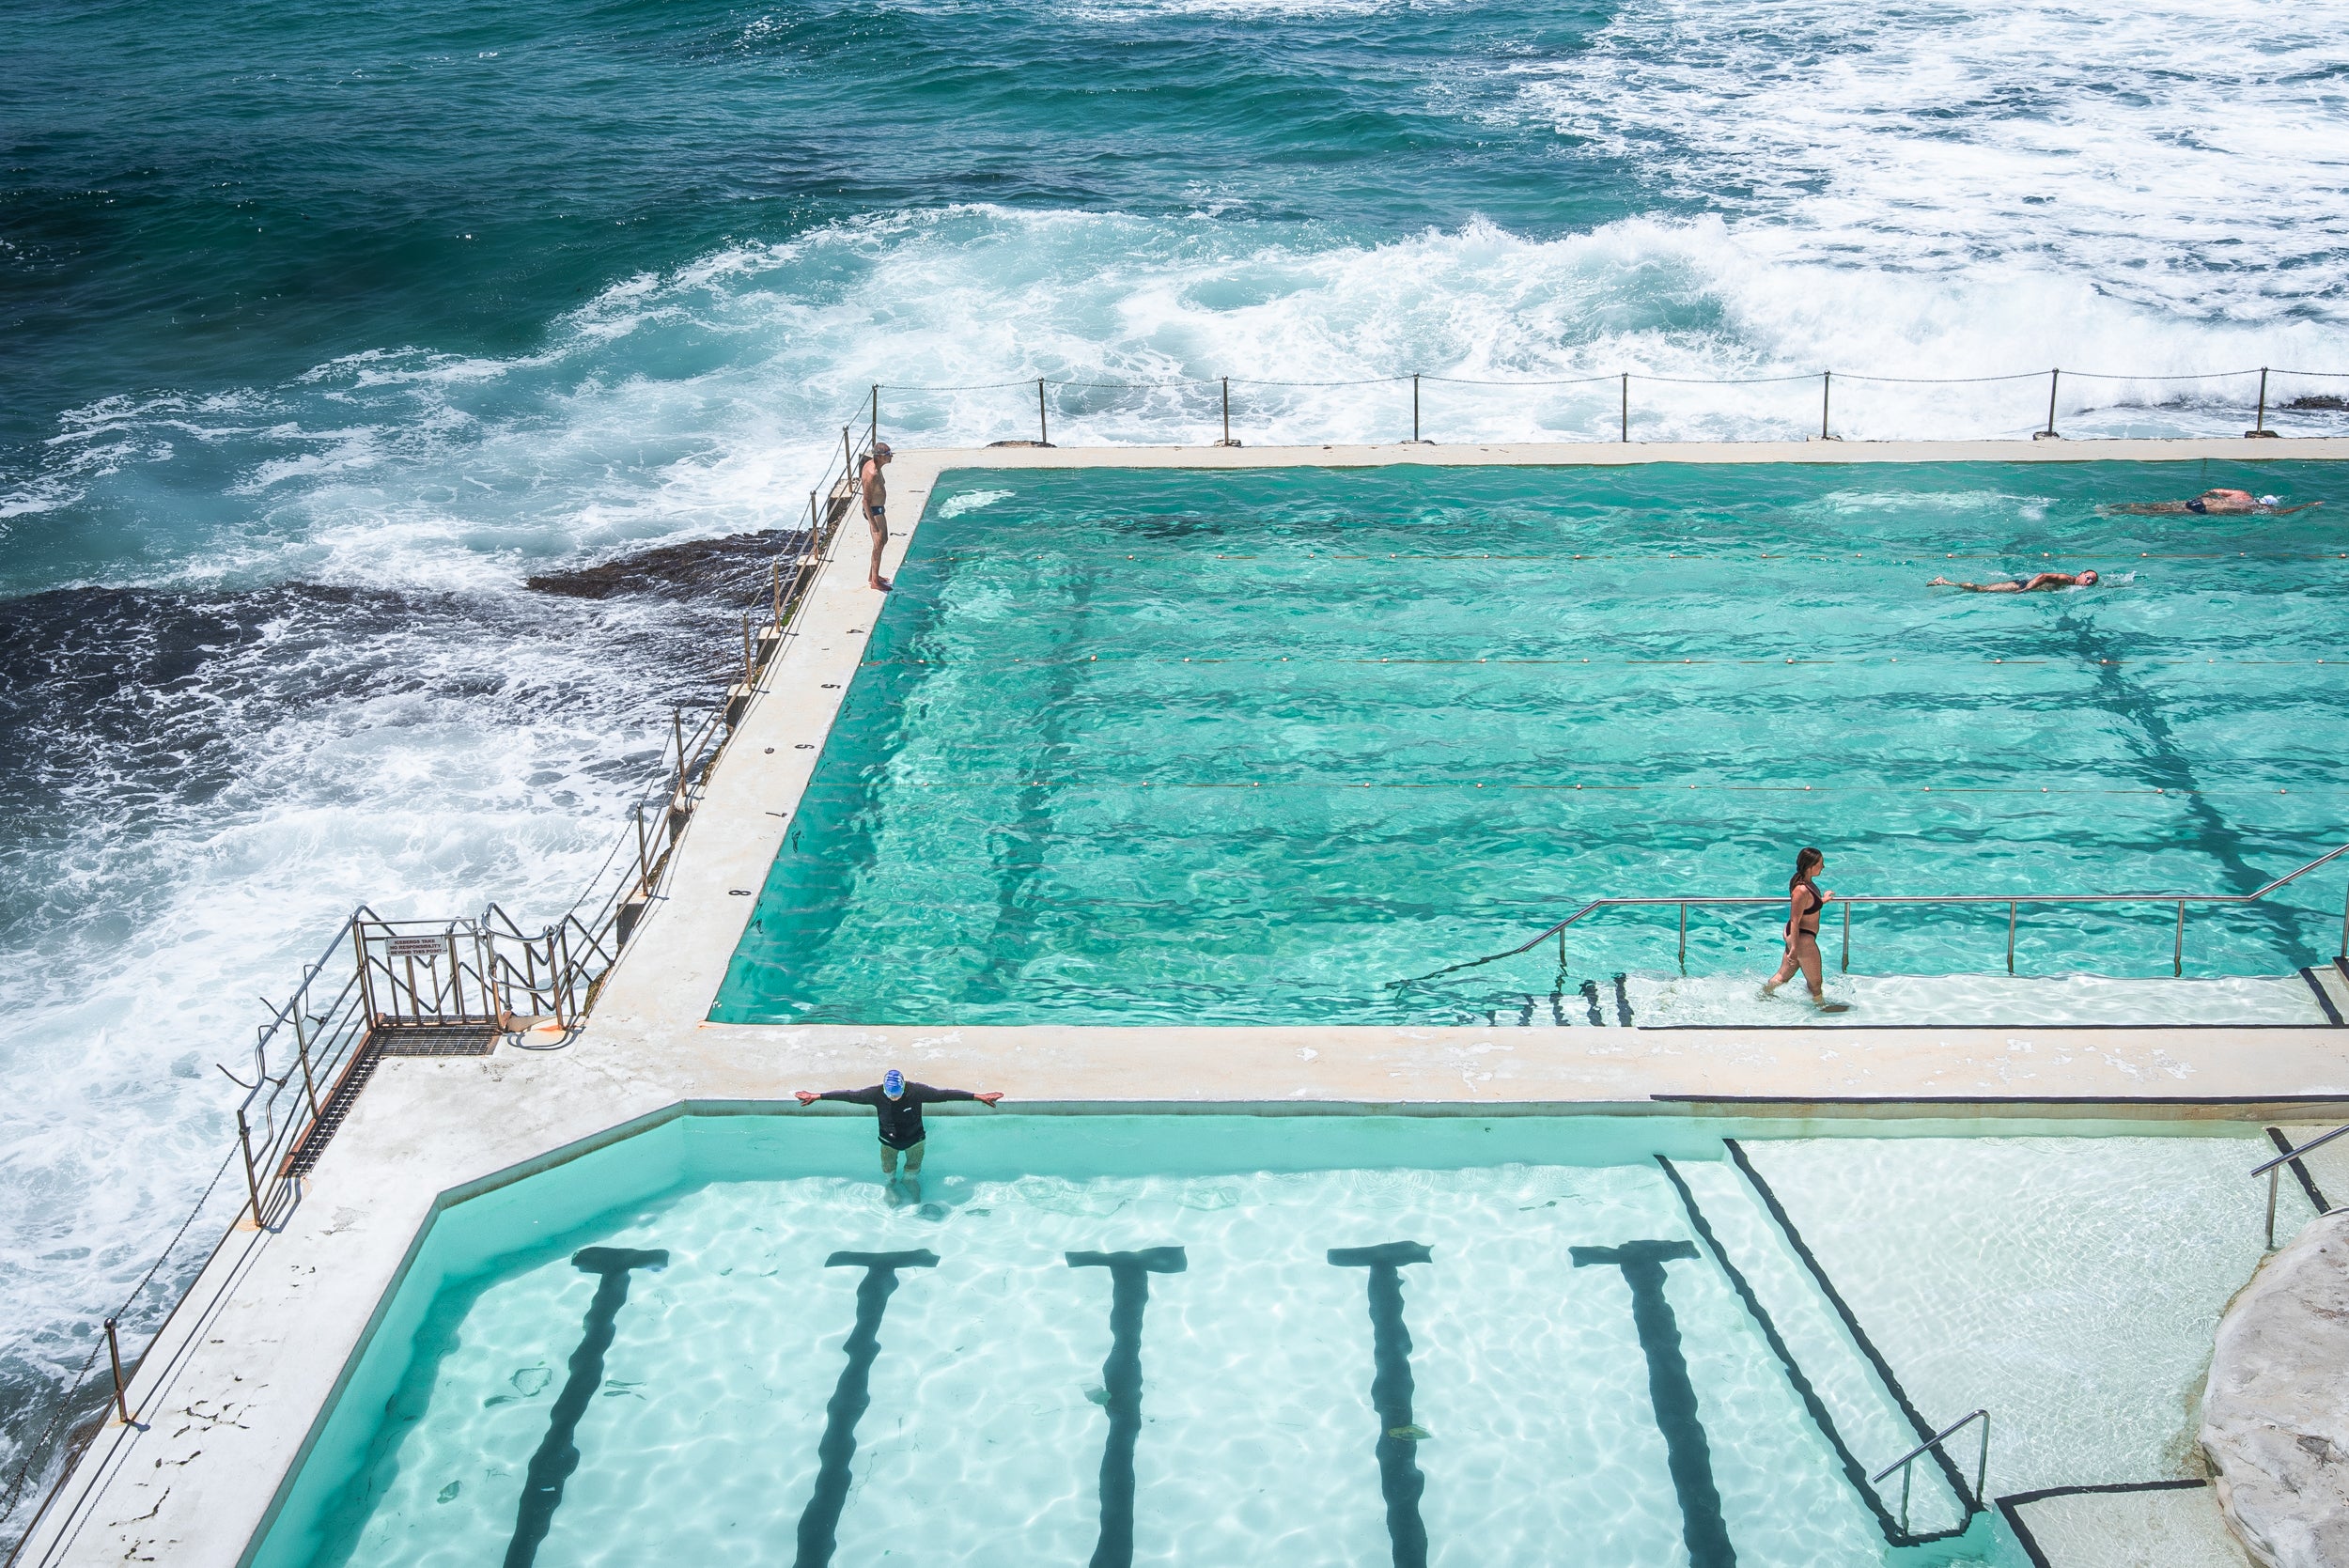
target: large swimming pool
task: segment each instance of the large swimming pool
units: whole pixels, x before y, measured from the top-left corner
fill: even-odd
[[[284,1494],[255,1566],[644,1563],[1259,1564],[1800,1568],[1943,1560],[2022,1564],[1994,1514],[1973,1514],[1979,1425],[1906,1476],[1872,1479],[1931,1430],[1990,1410],[1985,1495],[2192,1477],[2198,1389],[2218,1312],[2262,1255],[2258,1127],[1930,1123],[1817,1126],[1664,1118],[1025,1115],[939,1117],[924,1192],[893,1201],[876,1182],[869,1115],[687,1115],[454,1206],[428,1232]],[[2284,1234],[2312,1211],[2287,1183]]]
[[[2108,516],[2102,505],[2183,497],[2219,484],[2322,501],[2336,478],[2324,464],[1645,465],[1626,468],[957,472],[941,479],[711,1015],[732,1021],[1215,1023],[1615,1020],[1618,991],[1644,1021],[1802,1021],[1807,1008],[1754,1001],[1751,981],[1777,958],[1773,911],[1693,913],[1683,981],[1673,910],[1604,915],[1551,949],[1450,986],[1392,990],[1386,983],[1512,944],[1594,896],[1782,892],[1795,847],[1822,846],[1830,890],[1874,893],[2246,892],[2349,838],[2349,511],[2261,518]],[[2153,982],[2170,973],[2173,912],[2020,911],[2013,986],[1869,986],[1882,978],[2005,971],[2006,912],[1860,910],[1852,938],[1851,1021],[2058,1017],[2323,1021],[2295,970],[2333,953],[2341,928],[2341,865],[2257,908],[2190,918],[2186,975],[2237,978],[2232,988],[2026,984],[2071,973]],[[1961,595],[1925,582],[2092,566],[2108,577],[2100,590],[2024,597]]]

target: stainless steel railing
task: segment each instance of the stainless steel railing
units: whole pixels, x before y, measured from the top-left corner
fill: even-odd
[[[2187,907],[2229,907],[2253,904],[2349,851],[2347,843],[2247,894],[2201,893],[1898,894],[1839,895],[1832,901],[1843,906],[1841,971],[1849,971],[1852,909],[1855,905],[1963,906],[2005,906],[2007,913],[2006,970],[2013,974],[2018,907],[2048,905],[2063,907],[2128,905],[2176,908],[2172,975],[2182,975]],[[1390,989],[1421,984],[1453,973],[1519,955],[1556,937],[1561,970],[1567,966],[1565,931],[1599,911],[1626,908],[1677,908],[1679,914],[1678,964],[1686,972],[1688,908],[1715,907],[1786,907],[1786,896],[1692,895],[1674,897],[1607,897],[1593,900],[1531,939],[1506,950],[1447,966],[1426,974],[1387,983]],[[2349,891],[2345,890],[2341,955],[2349,957]]]
[[[2309,1142],[2286,1150],[2252,1170],[2250,1175],[2267,1174],[2269,1181],[2266,1204],[2265,1235],[2265,1250],[2274,1250],[2276,1223],[2281,1169],[2306,1154],[2349,1132],[2349,1124],[2311,1139]]]
[[[1871,1485],[1878,1484],[1897,1470],[1903,1477],[1900,1523],[1904,1535],[1908,1531],[1909,1508],[1914,1462],[1937,1449],[1968,1425],[1979,1420],[1982,1425],[1973,1492],[1969,1498],[1961,1493],[1959,1500],[1967,1517],[1983,1511],[1990,1429],[1990,1412],[1983,1408],[1975,1410],[1921,1443],[1869,1478]]]
[[[759,601],[742,615],[742,667],[721,702],[692,726],[675,710],[657,792],[637,803],[602,869],[563,915],[534,934],[493,902],[477,917],[392,920],[363,905],[346,918],[283,1004],[258,1028],[247,1077],[221,1067],[246,1093],[236,1109],[236,1141],[226,1153],[214,1186],[241,1168],[246,1194],[234,1221],[267,1228],[282,1219],[306,1172],[387,1038],[402,1030],[460,1027],[512,1031],[528,1020],[551,1019],[568,1035],[584,1019],[609,970],[673,867],[675,846],[764,672],[794,633],[798,613],[855,505],[855,475],[879,431],[862,409],[809,491],[807,535],[796,555],[777,560]],[[170,1317],[144,1306],[147,1289],[210,1202],[209,1187],[153,1267],[93,1337],[88,1356],[47,1422],[0,1485],[0,1541],[5,1541],[22,1503],[42,1498],[26,1533],[53,1503],[78,1453],[103,1427],[84,1395],[102,1357],[113,1380],[107,1405],[125,1421],[135,1415],[127,1392],[147,1353],[124,1362],[121,1333],[145,1326],[149,1349]]]

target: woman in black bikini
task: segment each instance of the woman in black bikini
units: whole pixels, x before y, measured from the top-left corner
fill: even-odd
[[[1799,850],[1789,887],[1789,913],[1785,929],[1786,955],[1777,972],[1762,988],[1765,997],[1774,996],[1777,988],[1800,970],[1807,981],[1812,1000],[1823,1012],[1847,1011],[1848,1003],[1828,1003],[1824,997],[1823,962],[1817,941],[1819,911],[1835,896],[1819,889],[1814,878],[1824,866],[1824,855],[1817,847],[1806,846]]]

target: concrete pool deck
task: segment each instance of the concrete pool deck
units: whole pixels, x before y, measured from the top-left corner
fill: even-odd
[[[589,1024],[567,1049],[472,1058],[385,1060],[276,1231],[234,1231],[132,1379],[136,1426],[107,1423],[28,1538],[19,1563],[240,1562],[436,1204],[446,1195],[689,1101],[734,1110],[786,1105],[792,1090],[872,1081],[892,1062],[920,1078],[1004,1092],[1009,1112],[1185,1109],[1439,1114],[1720,1111],[1798,1117],[1985,1114],[2318,1120],[2349,1098],[2349,1029],[2011,1028],[1577,1030],[1441,1028],[949,1028],[708,1024],[708,1011],[771,862],[858,664],[881,600],[863,586],[863,535],[850,520],[686,828],[668,884],[613,971]],[[2259,461],[2349,458],[2349,440],[2237,440],[1249,448],[994,449],[904,452],[891,470],[893,510],[916,527],[940,474],[951,469],[1366,466],[1391,463],[1563,466],[1653,462]],[[910,532],[891,537],[884,571],[903,561]]]

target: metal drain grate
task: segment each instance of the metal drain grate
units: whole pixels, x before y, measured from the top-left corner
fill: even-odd
[[[467,1057],[490,1055],[495,1046],[498,1031],[483,1024],[450,1026],[407,1026],[377,1030],[373,1042],[378,1054],[389,1057]]]

